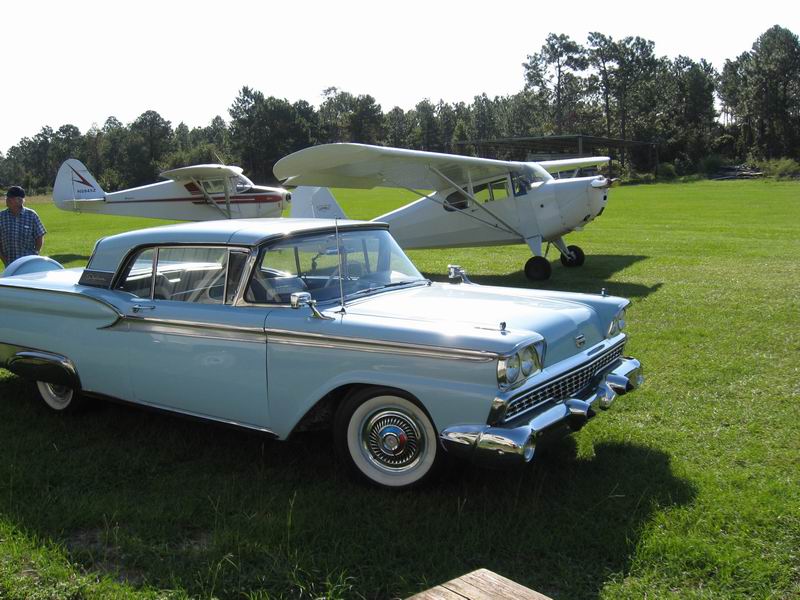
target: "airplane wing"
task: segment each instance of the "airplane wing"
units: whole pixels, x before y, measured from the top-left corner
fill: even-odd
[[[184,181],[217,179],[241,175],[243,171],[242,167],[216,164],[204,164],[184,167],[165,171],[160,174],[161,177],[179,182]]]
[[[291,154],[278,161],[274,167],[275,176],[286,185],[354,188],[367,189],[378,187],[408,188],[424,190],[443,190],[453,186],[436,171],[463,187],[470,181],[476,181],[520,170],[523,163],[413,150],[348,143],[337,143],[311,147]]]
[[[554,173],[582,168],[592,166],[596,166],[608,163],[611,159],[608,157],[587,157],[585,158],[576,158],[545,161],[539,161],[538,164],[550,173]]]

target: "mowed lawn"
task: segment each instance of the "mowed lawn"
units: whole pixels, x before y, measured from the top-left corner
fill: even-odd
[[[555,598],[800,598],[800,190],[799,182],[733,181],[614,188],[606,213],[568,241],[582,246],[588,256],[584,268],[566,270],[556,261],[546,288],[619,294],[631,298],[628,351],[646,365],[646,385],[523,469],[491,472],[462,465],[435,484],[419,491],[392,493],[351,482],[334,459],[329,434],[303,434],[286,443],[269,441],[254,434],[109,404],[75,417],[52,414],[35,399],[32,385],[0,370],[0,598],[401,598],[483,566]],[[34,203],[47,227],[46,253],[69,265],[84,265],[98,236],[156,223],[151,220],[77,215]],[[448,263],[461,263],[476,282],[529,287],[521,269],[529,254],[524,246],[409,252],[419,267],[431,277],[443,277]],[[406,193],[380,191],[336,193],[350,216],[373,217],[411,199]]]

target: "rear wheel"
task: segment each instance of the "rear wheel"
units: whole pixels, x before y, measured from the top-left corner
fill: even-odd
[[[41,381],[37,381],[36,385],[40,396],[47,406],[53,410],[59,412],[73,412],[83,407],[85,401],[76,390],[70,387]]]
[[[380,486],[396,489],[417,486],[431,477],[441,463],[443,451],[439,445],[438,436],[431,420],[422,407],[415,401],[401,392],[386,388],[365,388],[357,391],[346,398],[338,409],[334,425],[334,434],[337,453],[358,476]]]

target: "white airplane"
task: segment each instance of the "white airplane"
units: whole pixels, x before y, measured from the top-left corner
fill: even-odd
[[[388,187],[405,189],[422,198],[373,220],[389,223],[392,234],[403,248],[444,248],[526,243],[534,256],[525,263],[525,275],[532,280],[549,279],[552,266],[542,253],[543,242],[555,245],[565,266],[576,267],[584,264],[585,256],[580,247],[565,244],[563,236],[584,226],[602,213],[606,205],[612,180],[602,176],[555,178],[550,174],[568,171],[577,176],[580,169],[608,163],[608,156],[534,162],[516,162],[340,142],[308,148],[283,158],[274,165],[274,174],[286,185],[319,187],[298,187],[293,193],[292,216],[344,216],[327,187],[360,188]],[[428,195],[418,190],[433,190]]]
[[[53,200],[60,209],[80,212],[194,221],[200,221],[227,218],[279,217],[291,196],[285,189],[254,185],[242,172],[241,167],[216,164],[196,165],[165,171],[160,176],[169,180],[106,194],[85,166],[78,159],[68,159],[60,166],[53,189]]]

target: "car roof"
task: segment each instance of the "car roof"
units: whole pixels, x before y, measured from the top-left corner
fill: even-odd
[[[339,229],[367,228],[389,228],[383,223],[348,220],[316,219],[266,218],[264,219],[232,219],[175,224],[131,231],[107,237],[98,241],[86,270],[115,272],[121,262],[132,249],[143,246],[177,244],[226,245],[252,247],[271,239],[307,232],[332,230],[338,225]]]

